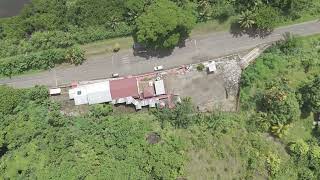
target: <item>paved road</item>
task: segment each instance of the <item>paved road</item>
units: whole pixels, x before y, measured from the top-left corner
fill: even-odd
[[[273,33],[265,37],[251,37],[247,35],[236,36],[228,32],[223,32],[215,33],[194,37],[186,42],[185,47],[177,48],[168,56],[148,59],[138,56],[134,56],[131,50],[129,51],[112,55],[103,55],[91,57],[81,66],[68,66],[58,67],[53,70],[29,75],[14,77],[11,79],[0,79],[0,84],[7,84],[16,87],[30,87],[39,84],[54,87],[57,81],[59,84],[65,84],[79,80],[90,80],[109,77],[113,73],[118,73],[123,76],[125,75],[146,73],[152,71],[154,66],[158,65],[162,65],[166,68],[176,67],[180,65],[200,62],[208,59],[231,54],[250,49],[258,45],[275,41],[281,39],[283,33],[288,32],[303,36],[320,33],[320,21],[311,21],[309,22],[283,27],[275,29]]]

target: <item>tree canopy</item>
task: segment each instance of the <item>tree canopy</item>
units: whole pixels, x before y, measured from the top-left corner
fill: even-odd
[[[157,48],[172,48],[178,44],[180,40],[186,38],[195,24],[196,20],[193,10],[188,6],[183,7],[179,7],[174,3],[168,0],[160,0],[155,2],[149,6],[144,14],[137,18],[136,23],[137,28],[135,33],[135,37],[138,42],[147,45],[147,47]]]

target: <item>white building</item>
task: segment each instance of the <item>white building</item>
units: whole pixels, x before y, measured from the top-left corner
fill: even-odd
[[[92,104],[96,104],[100,103],[111,102],[112,100],[110,89],[109,81],[104,81],[106,82],[102,82],[91,84],[83,85],[76,88],[72,89],[69,90],[69,97],[70,99],[74,99],[75,103],[75,105]]]

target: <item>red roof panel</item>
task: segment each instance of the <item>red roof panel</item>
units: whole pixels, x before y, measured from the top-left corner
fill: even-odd
[[[135,98],[139,98],[138,88],[137,79],[135,78],[125,78],[127,79],[111,80],[110,83],[110,87],[111,95],[112,99],[116,99],[123,98],[131,96]]]

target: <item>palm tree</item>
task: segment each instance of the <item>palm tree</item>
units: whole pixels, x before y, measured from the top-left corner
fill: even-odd
[[[241,28],[250,28],[255,24],[253,13],[249,10],[245,10],[247,11],[243,11],[240,16],[238,22],[239,23]]]
[[[278,124],[271,126],[271,133],[276,136],[280,138],[284,136],[282,135],[286,135],[289,127],[288,123],[287,125],[286,125],[279,123]]]

